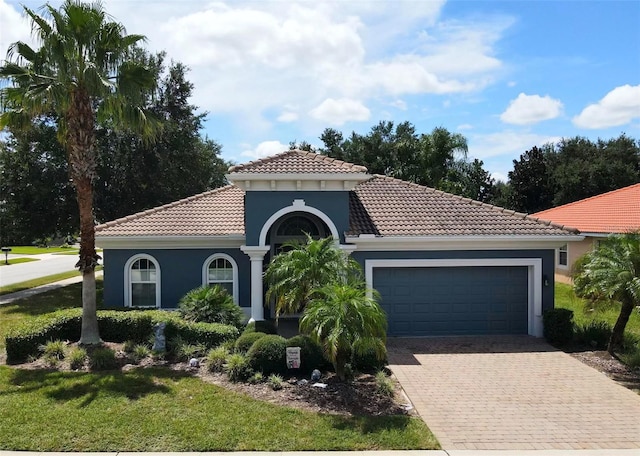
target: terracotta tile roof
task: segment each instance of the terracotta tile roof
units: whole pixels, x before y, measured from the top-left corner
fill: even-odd
[[[165,205],[106,223],[96,227],[96,235],[103,236],[206,236],[244,234],[244,192],[235,186],[229,185],[224,187],[213,190]]]
[[[229,173],[299,174],[297,173],[310,174],[317,174],[328,173],[332,174],[355,173],[366,173],[368,168],[361,166],[349,163],[320,154],[298,150],[293,150],[240,165],[236,165],[229,168]]]
[[[571,225],[586,233],[622,233],[640,229],[640,183],[578,201],[560,206],[533,214],[533,216],[558,223]]]
[[[497,235],[571,235],[575,230],[546,222],[541,222],[530,216],[472,200],[392,178],[376,175],[371,179],[358,185],[350,197],[350,235],[371,234],[386,236]]]

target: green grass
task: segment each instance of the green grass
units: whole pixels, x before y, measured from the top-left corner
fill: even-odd
[[[0,287],[0,296],[24,290],[51,283],[78,276],[79,272],[77,270],[69,271],[33,279],[28,281],[20,282]],[[102,270],[102,266],[97,266],[96,271]]]
[[[132,370],[128,372],[78,373],[36,370],[22,370],[0,367],[0,441],[4,450],[57,451],[268,451],[424,449],[438,449],[437,441],[419,418],[404,416],[382,417],[352,417],[317,414],[261,402],[204,382],[186,373],[157,368]]]
[[[0,267],[5,266],[22,263],[37,261],[41,261],[39,259],[35,258],[29,258],[23,257],[25,258],[16,258],[8,259],[8,265],[3,258],[0,261]]]
[[[31,255],[35,255],[52,253],[63,252],[73,252],[77,254],[79,250],[69,247],[46,247],[24,246],[12,246],[10,254]]]
[[[555,307],[559,307],[568,309],[574,311],[574,322],[578,325],[585,325],[592,321],[605,321],[613,326],[617,320],[620,310],[620,306],[613,303],[609,304],[592,304],[576,296],[571,285],[556,282],[555,287]],[[631,334],[640,339],[640,312],[634,310],[626,327],[625,332]]]

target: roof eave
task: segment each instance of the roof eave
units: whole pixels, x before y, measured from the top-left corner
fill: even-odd
[[[244,244],[246,239],[244,234],[209,235],[131,235],[121,236],[96,234],[96,245],[103,249],[127,249],[154,248],[171,249],[204,248],[232,248],[239,247]]]

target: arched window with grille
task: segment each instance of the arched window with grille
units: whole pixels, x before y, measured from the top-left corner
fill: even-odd
[[[220,253],[212,255],[205,260],[203,267],[203,285],[213,286],[218,285],[226,289],[229,294],[233,297],[234,302],[238,303],[238,270],[237,265],[231,256]]]
[[[128,260],[125,266],[125,306],[132,307],[158,308],[161,306],[160,293],[160,268],[156,259],[149,255],[145,254],[140,254],[132,257]]]

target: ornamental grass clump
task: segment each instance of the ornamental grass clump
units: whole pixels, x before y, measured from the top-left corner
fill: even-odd
[[[73,370],[78,370],[83,369],[88,358],[87,351],[83,348],[79,347],[75,347],[70,350],[67,358],[69,362],[70,368]]]
[[[222,372],[227,359],[230,353],[228,349],[222,345],[218,347],[210,350],[207,355],[205,363],[207,370],[211,372]]]

